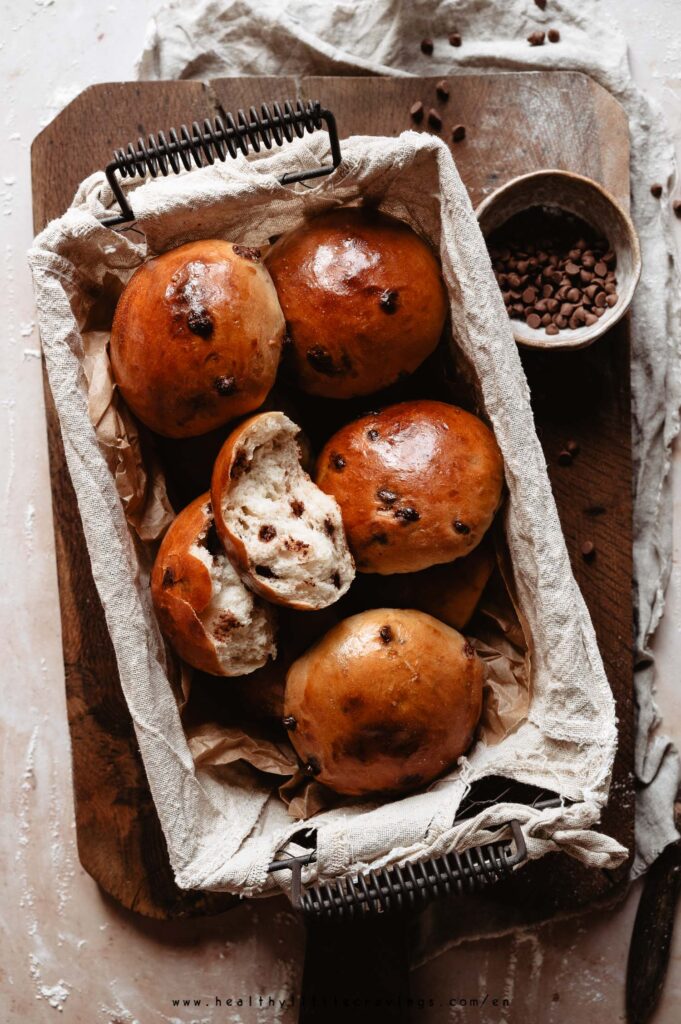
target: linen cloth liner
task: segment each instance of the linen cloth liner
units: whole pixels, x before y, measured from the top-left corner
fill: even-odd
[[[318,135],[255,163],[242,160],[143,185],[135,190],[134,208],[146,245],[104,227],[95,218],[113,198],[101,172],[82,185],[71,210],[40,233],[30,253],[41,334],[49,378],[61,426],[66,457],[78,499],[94,575],[116,653],[120,675],[178,884],[185,888],[224,889],[251,896],[283,882],[267,875],[267,865],[301,824],[292,822],[268,786],[236,764],[221,780],[194,767],[165,665],[163,645],[150,603],[146,569],[130,536],[118,494],[88,415],[81,332],[93,298],[107,275],[127,276],[149,251],[158,253],[195,237],[224,236],[255,246],[297,224],[305,215],[361,197],[375,200],[387,212],[408,221],[438,248],[450,297],[453,335],[473,371],[480,398],[503,453],[509,494],[504,523],[521,611],[529,627],[534,660],[528,719],[493,748],[479,742],[455,770],[423,792],[390,802],[332,809],[309,820],[317,830],[318,859],[307,876],[325,877],[488,841],[513,816],[522,823],[531,858],[559,848],[591,866],[614,867],[627,853],[617,841],[592,830],[606,799],[616,742],[614,706],[585,604],[573,578],[531,412],[528,389],[505,310],[473,210],[447,147],[433,136],[408,131],[397,139],[365,137],[345,140],[340,170],[311,189],[282,187],[276,178],[299,163],[308,166],[327,157],[328,140]],[[457,806],[473,780],[497,774],[558,792],[573,804],[548,811],[504,802],[452,827]]]

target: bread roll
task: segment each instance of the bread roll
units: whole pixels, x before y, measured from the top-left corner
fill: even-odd
[[[171,437],[189,437],[202,434],[261,406],[273,384],[278,367],[285,325],[274,287],[257,249],[218,240],[192,242],[148,260],[134,273],[118,302],[111,331],[110,352],[114,378],[128,406],[143,423],[160,434]]]
[[[321,609],[333,603],[347,591],[354,577],[354,565],[348,549],[338,503],[315,485],[300,464],[299,429],[284,413],[274,411],[260,414],[249,419],[234,430],[221,450],[214,467],[211,489],[217,531],[233,562],[250,588],[270,601],[302,610]]]
[[[151,576],[151,593],[161,630],[181,658],[194,667],[217,676],[238,676],[254,672],[277,653],[274,639],[275,613],[244,586],[221,546],[215,532],[209,494],[205,494],[186,507],[172,523],[160,546]]]
[[[415,610],[373,609],[343,620],[291,666],[287,676],[284,706],[284,725],[307,774],[340,793],[354,796],[406,792],[426,785],[451,767],[471,744],[482,708],[483,663],[465,637],[430,616]]]
[[[413,372],[437,346],[446,320],[447,298],[437,258],[431,249],[407,224],[379,213],[350,207],[319,216],[276,242],[266,259],[285,315],[296,382],[309,393],[340,399],[372,393]]]
[[[455,406],[425,399],[400,403],[347,424],[328,441],[318,459],[316,478],[318,485],[339,502],[348,541],[359,571],[384,574],[412,572],[462,557],[475,548],[490,525],[501,500],[503,481],[503,461],[493,434],[479,418]]]

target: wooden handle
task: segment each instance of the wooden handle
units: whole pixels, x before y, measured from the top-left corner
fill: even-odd
[[[630,1024],[647,1024],[656,1006],[663,987],[669,959],[675,912],[681,888],[681,840],[667,847],[650,869],[645,882],[634,925],[628,959],[626,987],[626,999],[627,1019]]]
[[[308,928],[299,1017],[299,1024],[346,1024],[349,1019],[355,1024],[408,1024],[409,968],[407,935],[409,915],[380,914],[347,922],[330,920],[310,921]]]

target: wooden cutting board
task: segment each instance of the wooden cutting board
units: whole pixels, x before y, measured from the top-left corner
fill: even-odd
[[[449,101],[437,101],[434,78],[230,78],[205,83],[181,81],[97,85],[86,90],[41,132],[32,146],[33,209],[36,232],[66,209],[81,179],[110,162],[113,149],[152,132],[266,101],[291,97],[317,98],[335,113],[341,138],[353,134],[395,135],[412,126],[408,110],[417,99],[440,110],[443,122],[441,137],[449,142],[452,124],[466,125],[466,140],[451,147],[474,206],[493,189],[517,174],[543,168],[562,168],[590,176],[609,188],[626,208],[629,202],[629,144],[626,117],[616,100],[586,76],[562,71],[453,76]],[[611,796],[602,827],[631,850],[633,846],[632,537],[632,483],[628,324],[623,322],[590,348],[572,352],[523,352],[537,425],[574,569],[593,619],[606,669],[617,703],[619,744]],[[58,423],[47,384],[45,392],[69,725],[71,733],[78,847],[81,864],[102,887],[129,909],[162,918],[222,911],[235,901],[230,895],[180,891],[174,884],[164,841],[149,791],[90,567],[74,492],[67,472]],[[525,919],[576,909],[590,901],[614,898],[625,884],[626,865],[615,873],[589,871],[562,855],[553,855],[527,867],[511,882],[490,889],[483,898],[493,918],[522,913]],[[559,466],[556,458],[568,439],[577,441],[582,451],[570,467]],[[433,933],[446,932],[453,915],[451,905],[430,916]],[[597,558],[586,564],[579,551],[586,538],[596,543]]]

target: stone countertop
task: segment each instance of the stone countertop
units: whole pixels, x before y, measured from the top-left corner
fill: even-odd
[[[0,610],[0,635],[3,639],[2,774],[3,808],[0,979],[0,1016],[7,1021],[51,1022],[59,1012],[69,1024],[209,1024],[272,1021],[294,1024],[297,1013],[287,1005],[258,1009],[258,996],[284,1000],[299,988],[304,939],[301,927],[283,899],[247,904],[215,919],[170,923],[148,921],[123,910],[100,891],[79,865],[75,835],[39,346],[26,253],[32,237],[30,143],[59,110],[90,83],[131,78],[153,0],[1,0],[0,79],[3,84],[4,145],[0,148],[0,209],[3,285],[0,289],[0,430],[0,521],[5,585]],[[415,1018],[429,1024],[443,1021],[588,1023],[624,1019],[623,993],[628,943],[640,888],[637,884],[620,907],[502,938],[462,944],[413,973],[412,995],[424,1004]],[[677,0],[602,0],[622,24],[630,43],[635,78],[661,103],[681,143],[681,31]],[[667,614],[654,644],[659,666],[658,697],[668,734],[681,741],[681,690],[676,684],[681,651],[681,519],[678,515]],[[665,994],[654,1022],[664,1024],[681,1019],[681,928],[677,929]],[[675,497],[681,504],[681,455],[675,455]],[[235,1002],[252,996],[253,1007]]]

